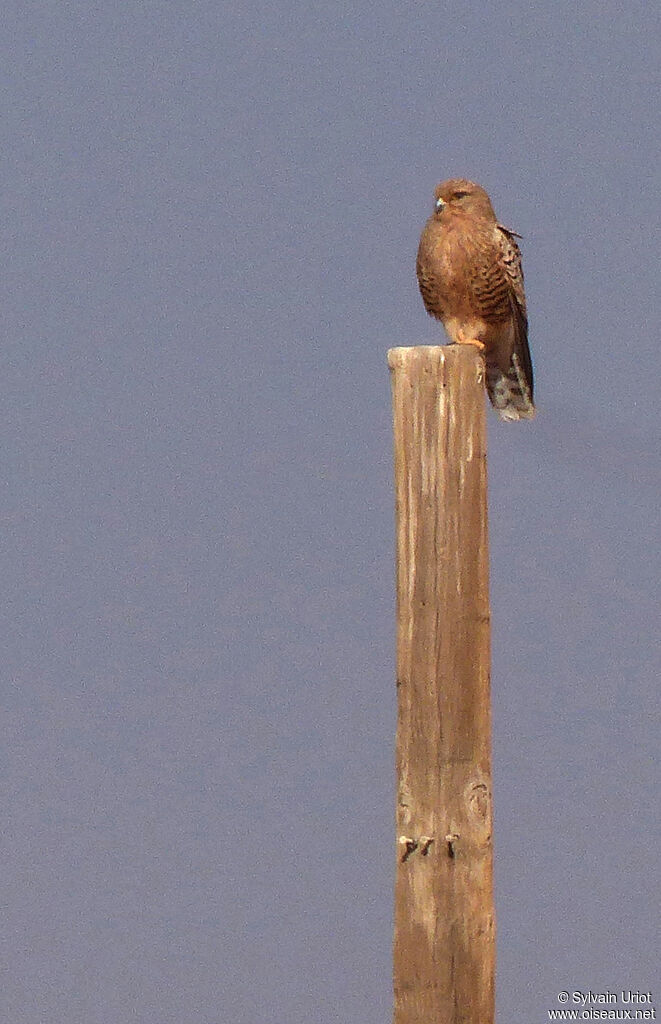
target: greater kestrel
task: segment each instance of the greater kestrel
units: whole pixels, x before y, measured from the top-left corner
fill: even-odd
[[[423,229],[417,256],[417,278],[427,313],[441,321],[452,343],[476,344],[485,354],[487,390],[492,404],[502,420],[531,419],[535,413],[533,398],[533,373],[528,341],[528,328],[521,256],[515,233],[499,224],[486,191],[475,183],[462,179],[453,179],[440,184],[435,191],[435,210]]]

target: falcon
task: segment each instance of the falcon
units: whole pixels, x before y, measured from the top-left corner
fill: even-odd
[[[464,179],[450,179],[435,189],[435,208],[421,234],[416,267],[419,287],[427,313],[442,322],[451,343],[475,345],[483,352],[486,366],[486,385],[490,401],[502,420],[530,419],[534,416],[532,363],[528,343],[528,327],[521,255],[516,239],[521,237],[498,223],[488,194],[481,186]]]

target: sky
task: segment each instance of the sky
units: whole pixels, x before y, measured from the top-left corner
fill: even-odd
[[[4,102],[2,323],[2,709],[4,968],[2,1018],[14,1024],[267,1024],[378,1024],[390,1018],[394,849],[394,513],[388,347],[442,342],[441,326],[426,316],[415,282],[415,250],[439,180],[465,175],[487,187],[501,222],[521,233],[539,416],[533,423],[504,424],[489,414],[498,1024],[545,1022],[561,991],[650,990],[661,1014],[659,938],[659,436],[658,324],[661,8],[646,2],[343,3],[89,2],[6,3],[0,65]]]

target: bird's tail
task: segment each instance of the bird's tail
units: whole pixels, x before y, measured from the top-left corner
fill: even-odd
[[[524,419],[532,419],[535,414],[532,389],[532,372],[527,373],[518,355],[514,352],[508,369],[506,373],[497,365],[487,365],[486,372],[487,389],[490,400],[498,415],[502,420],[509,421]]]

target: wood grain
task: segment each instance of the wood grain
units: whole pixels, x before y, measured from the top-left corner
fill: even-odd
[[[470,346],[395,348],[388,353],[393,392],[396,502],[398,727],[396,744],[397,798],[396,819],[397,839],[394,956],[394,1024],[492,1024],[494,1018],[495,927],[494,923],[491,791],[490,637],[484,365],[480,353]]]

